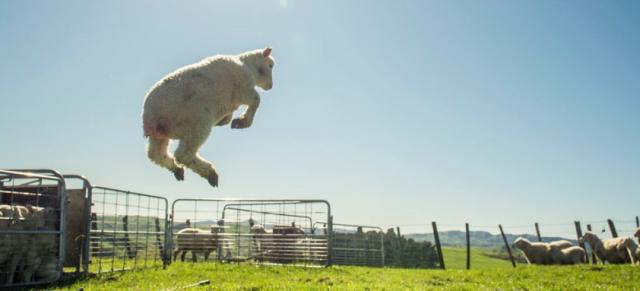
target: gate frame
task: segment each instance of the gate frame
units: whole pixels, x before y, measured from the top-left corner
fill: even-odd
[[[160,254],[160,258],[162,261],[163,269],[166,269],[168,264],[167,257],[168,242],[167,238],[168,222],[168,199],[165,197],[142,193],[96,185],[90,186],[89,195],[90,199],[87,199],[87,204],[89,204],[88,213],[84,213],[87,215],[85,222],[85,228],[88,229],[86,239],[84,243],[84,248],[87,252],[86,269],[86,273],[88,273],[89,261],[91,260],[90,253],[91,229],[90,229],[92,221],[91,218],[92,209],[94,205],[93,200],[93,189],[119,192],[126,195],[134,195],[157,199],[164,201],[164,219],[163,244],[163,250]],[[110,271],[99,272],[102,273],[110,273]],[[121,270],[113,270],[113,272],[117,272]]]
[[[65,218],[66,220],[66,206],[67,202],[66,189],[66,184],[63,176],[58,172],[54,170],[44,169],[16,169],[4,170],[0,169],[0,174],[3,174],[10,178],[27,179],[31,178],[33,179],[53,181],[58,183],[57,189],[60,215],[58,216],[59,220],[59,230],[55,231],[39,231],[35,230],[29,231],[3,231],[3,233],[10,234],[49,234],[58,235],[58,251],[57,270],[60,277],[59,279],[49,282],[25,282],[4,286],[5,287],[14,287],[40,285],[58,282],[64,273],[64,267],[66,231]],[[24,185],[28,185],[33,183],[33,182],[21,184]]]
[[[266,199],[244,198],[221,198],[217,199],[209,198],[180,198],[172,201],[170,220],[170,227],[166,233],[170,237],[167,249],[173,250],[175,246],[173,241],[174,229],[174,224],[175,204],[181,201],[198,202],[250,202],[242,205],[252,205],[251,202],[255,202],[255,205],[269,205],[303,203],[321,203],[326,205],[327,209],[328,230],[327,239],[327,261],[324,267],[332,266],[333,241],[332,232],[333,217],[331,214],[331,205],[327,200],[321,199]],[[223,207],[222,214],[227,207]],[[170,263],[172,263],[171,258],[168,258]],[[284,212],[283,214],[276,214],[287,216]],[[232,204],[240,204],[238,203],[229,203]]]

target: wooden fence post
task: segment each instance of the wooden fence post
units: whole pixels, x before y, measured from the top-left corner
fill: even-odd
[[[126,251],[129,258],[133,258],[135,257],[135,253],[132,249],[130,243],[128,229],[128,217],[126,214],[122,219],[123,223],[124,239]]]
[[[509,257],[513,267],[515,268],[516,266],[515,260],[514,260],[511,249],[504,233],[502,226],[499,223],[500,234],[501,232],[502,237],[508,252]]]
[[[536,221],[534,224],[537,237],[538,241],[541,242],[542,242],[542,241],[539,228],[539,225]]]
[[[619,237],[618,236],[614,223],[611,219],[607,219],[608,223],[612,237],[615,238]]]
[[[578,243],[579,245],[583,250],[586,250],[584,243],[581,242],[582,234],[581,225],[579,221],[574,221],[577,237]],[[585,263],[588,264],[589,264],[589,257],[587,253],[585,252]]]
[[[467,251],[466,256],[466,266],[467,270],[469,270],[471,265],[470,258],[470,238],[469,227],[469,223],[465,223],[466,235],[466,247]]]
[[[592,264],[597,264],[597,259],[595,254],[592,248],[591,250],[591,254]],[[591,233],[592,229],[591,224],[587,224],[586,226],[588,231],[590,231]],[[586,248],[585,251],[586,253]]]
[[[440,241],[437,226],[435,221],[433,221],[432,224],[433,234],[439,261],[441,269],[445,269],[445,265]]]

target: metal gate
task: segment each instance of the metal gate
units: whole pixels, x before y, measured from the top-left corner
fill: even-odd
[[[331,221],[330,204],[324,200],[255,200],[221,199],[179,199],[173,202],[171,220],[172,254],[173,260],[185,260],[187,253],[191,253],[191,261],[208,260],[213,252],[215,260],[227,262],[253,261],[268,264],[291,264],[309,266],[325,266],[330,264],[331,232],[319,232],[314,228],[316,221]],[[331,230],[331,222],[327,227]]]
[[[166,198],[104,187],[92,186],[89,200],[92,202],[88,219],[89,237],[86,247],[88,251],[88,272],[95,273],[132,270],[138,268],[166,266],[166,229],[168,202]]]
[[[49,170],[40,170],[44,175],[16,171],[0,170],[0,287],[13,287],[54,282],[61,277],[65,246],[64,235],[65,231],[66,200],[64,179],[59,173]]]
[[[380,227],[334,223],[333,226],[333,243],[332,262],[337,265],[346,265],[373,266],[384,267],[385,263],[384,246],[384,235],[383,231]]]

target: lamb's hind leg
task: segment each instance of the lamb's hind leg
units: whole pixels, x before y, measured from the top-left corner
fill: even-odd
[[[218,176],[212,164],[198,155],[198,151],[201,146],[206,140],[211,130],[211,127],[205,127],[200,130],[194,130],[182,138],[175,152],[177,162],[184,165],[202,177],[207,179],[211,186],[216,187],[218,186]]]
[[[148,156],[150,160],[159,165],[170,170],[178,181],[184,180],[184,168],[179,166],[176,162],[174,156],[169,153],[168,149],[170,140],[161,138],[149,137],[148,149]]]

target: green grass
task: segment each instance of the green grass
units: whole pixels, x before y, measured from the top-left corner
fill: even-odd
[[[434,270],[351,267],[337,266],[326,268],[312,268],[277,266],[258,266],[250,264],[193,263],[175,263],[166,270],[154,269],[116,274],[104,275],[57,288],[72,290],[82,289],[89,290],[168,290],[189,285],[204,280],[210,280],[210,285],[199,287],[203,290],[272,290],[276,289],[299,290],[322,290],[330,288],[341,290],[369,290],[406,290],[443,289],[467,290],[488,289],[578,290],[609,289],[640,289],[640,267],[628,265],[617,266],[613,265],[601,266],[582,265],[578,266],[520,266],[516,268],[492,268],[468,270]]]
[[[475,248],[471,248],[471,269],[484,269],[507,268],[512,268],[510,261],[496,258],[488,256],[490,249]],[[446,269],[466,269],[466,248],[447,247],[443,247],[443,252]]]

